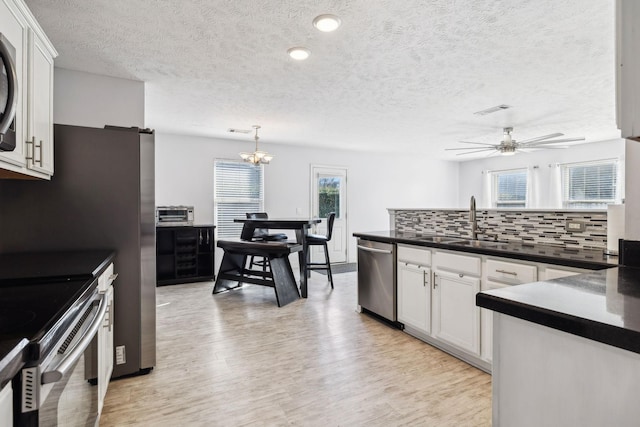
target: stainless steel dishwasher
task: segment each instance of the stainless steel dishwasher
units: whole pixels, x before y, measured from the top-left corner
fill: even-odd
[[[358,239],[358,303],[361,308],[378,315],[392,322],[397,322],[396,297],[396,256],[394,244],[384,243],[363,239]]]

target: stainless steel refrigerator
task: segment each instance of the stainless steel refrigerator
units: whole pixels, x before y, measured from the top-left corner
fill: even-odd
[[[54,125],[54,146],[55,172],[51,181],[31,180],[0,180],[0,252],[16,252],[97,249],[111,249],[117,252],[114,264],[119,275],[115,283],[115,324],[114,347],[124,346],[125,363],[114,365],[113,377],[149,372],[156,364],[156,331],[155,206],[154,135],[152,131],[129,128],[108,127],[104,129],[62,125]]]

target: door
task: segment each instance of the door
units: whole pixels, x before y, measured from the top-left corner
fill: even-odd
[[[475,304],[475,296],[480,290],[480,279],[460,273],[453,273],[441,271],[436,271],[433,284],[435,304],[435,310],[433,330],[434,336],[457,346],[478,356],[480,348],[479,342],[480,334],[480,314],[479,309]]]
[[[333,229],[332,237],[328,244],[329,256],[331,263],[347,263],[347,196],[347,168],[312,165],[311,170],[312,195],[311,200],[311,216],[325,219],[331,211],[336,213]],[[312,261],[317,262],[322,261],[324,256],[322,246],[314,246],[311,253]],[[325,234],[327,225],[324,219],[316,228],[316,234]]]
[[[431,331],[431,269],[429,268],[411,264],[404,262],[398,262],[397,267],[397,305],[398,303],[397,312],[398,321],[413,327],[429,335]]]

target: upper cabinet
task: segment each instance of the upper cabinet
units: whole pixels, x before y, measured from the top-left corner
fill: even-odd
[[[53,151],[53,81],[54,59],[57,53],[33,16],[22,0],[0,0],[0,31],[9,41],[15,49],[15,56],[18,81],[18,100],[16,114],[16,149],[11,152],[0,152],[0,178],[37,178],[50,179],[54,172]]]
[[[637,53],[640,49],[640,3],[636,0],[617,0],[616,5],[616,90],[617,124],[623,138],[633,139],[640,142],[640,57]]]

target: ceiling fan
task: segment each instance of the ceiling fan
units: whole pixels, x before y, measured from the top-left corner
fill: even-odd
[[[569,146],[557,146],[552,144],[564,143],[568,142],[581,141],[585,139],[584,137],[565,138],[559,139],[551,139],[565,135],[561,133],[555,133],[529,139],[522,141],[516,141],[512,136],[513,127],[505,127],[503,130],[503,140],[498,144],[464,141],[460,141],[461,143],[478,145],[483,147],[476,147],[450,148],[445,150],[449,151],[464,150],[468,151],[456,155],[462,155],[485,152],[489,152],[489,156],[495,154],[508,155],[512,155],[518,152],[526,152],[536,149],[565,149]]]

